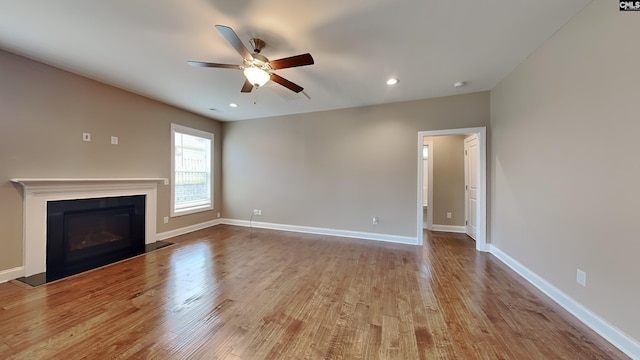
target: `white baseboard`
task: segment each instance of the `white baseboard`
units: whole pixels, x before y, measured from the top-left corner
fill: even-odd
[[[165,240],[177,236],[185,234],[210,227],[218,225],[222,223],[222,219],[213,220],[197,224],[181,228],[172,230],[165,232],[156,234],[156,241]]]
[[[18,267],[14,268],[1,271],[0,272],[0,283],[3,283],[14,279],[19,278],[24,276],[24,267]]]
[[[222,224],[248,227],[251,225],[252,227],[276,230],[315,234],[343,237],[356,238],[397,243],[415,245],[417,245],[418,241],[416,237],[409,237],[384,234],[332,229],[281,224],[261,222],[252,221],[250,225],[250,221],[231,219],[223,219]]]
[[[636,360],[640,360],[640,342],[625,333],[597,315],[539,276],[493,245],[490,245],[490,252],[517,273],[548,296],[562,307],[627,355]]]
[[[450,232],[457,233],[466,233],[466,228],[465,226],[445,225],[441,225],[433,224],[431,230],[434,231]]]

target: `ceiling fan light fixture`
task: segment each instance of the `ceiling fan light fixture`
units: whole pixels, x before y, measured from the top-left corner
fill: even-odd
[[[270,74],[264,70],[256,67],[249,67],[244,70],[244,74],[248,81],[253,85],[257,87],[261,87],[268,82],[270,78]]]

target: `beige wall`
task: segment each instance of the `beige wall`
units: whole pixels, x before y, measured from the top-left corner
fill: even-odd
[[[491,92],[491,243],[605,320],[640,341],[640,318],[637,313],[640,300],[639,262],[640,246],[637,223],[639,214],[640,195],[632,190],[640,176],[640,167],[636,150],[640,128],[638,105],[640,101],[640,50],[636,38],[640,31],[640,14],[619,12],[616,1],[595,0],[533,54]],[[576,268],[587,272],[587,287],[582,287],[576,283]]]
[[[170,177],[170,126],[172,122],[216,133],[215,181],[216,207],[214,211],[171,219],[169,224],[163,224],[162,218],[169,215],[170,186],[158,185],[158,233],[214,219],[214,215],[221,207],[220,155],[221,151],[221,125],[215,121],[127,92],[5,52],[0,51],[0,245],[0,271],[22,266],[22,187],[9,182],[13,178]],[[82,142],[82,132],[91,132],[92,142]],[[110,145],[111,135],[119,137],[119,146]]]
[[[264,215],[253,220],[275,223],[416,237],[417,222],[416,206],[418,199],[417,187],[418,131],[486,126],[489,114],[488,91],[465,95],[382,105],[224,123],[223,168],[223,184],[224,214],[227,218],[249,220],[251,209],[261,209]],[[379,216],[379,225],[371,225],[372,216]]]
[[[430,161],[433,161],[433,225],[444,225],[465,226],[464,181],[464,143],[465,135],[458,136],[445,136],[425,137],[424,141],[433,141],[433,147],[430,151]],[[452,219],[447,218],[447,212],[452,212]]]

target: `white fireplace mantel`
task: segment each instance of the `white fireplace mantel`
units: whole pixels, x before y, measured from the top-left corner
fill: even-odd
[[[163,178],[26,178],[14,178],[12,182],[21,184],[24,189],[23,224],[23,254],[24,276],[29,276],[46,271],[46,238],[47,202],[51,201],[121,196],[146,195],[145,208],[145,244],[156,242],[157,184],[162,183],[167,184],[169,179]]]

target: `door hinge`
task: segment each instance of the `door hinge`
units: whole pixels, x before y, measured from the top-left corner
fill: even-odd
[[[468,190],[468,185],[465,185],[465,190]]]
[[[467,154],[467,150],[464,151],[465,157]]]
[[[465,221],[465,225],[468,225],[468,221],[466,219]]]

